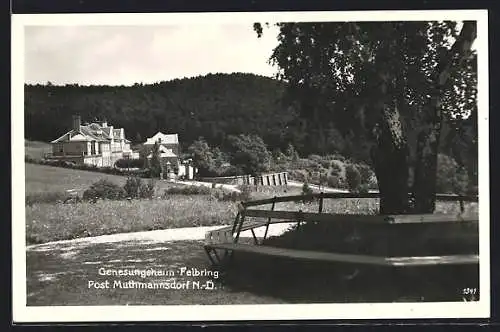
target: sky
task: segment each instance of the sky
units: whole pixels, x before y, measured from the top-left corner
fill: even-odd
[[[190,77],[212,73],[226,73],[239,72],[252,73],[265,76],[273,76],[278,70],[267,62],[276,44],[277,28],[273,27],[265,31],[260,39],[254,31],[251,23],[240,24],[230,23],[218,24],[204,24],[125,26],[66,25],[52,26],[25,26],[25,83],[31,84],[51,82],[56,85],[72,84],[89,85],[131,85],[135,83],[151,83],[170,80],[176,78]]]

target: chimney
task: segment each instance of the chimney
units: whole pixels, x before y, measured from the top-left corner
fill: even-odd
[[[79,115],[73,115],[73,127],[72,129],[79,132],[80,131],[81,123],[81,119]]]
[[[101,124],[102,129],[103,128],[107,128],[107,121],[108,120],[104,119]]]

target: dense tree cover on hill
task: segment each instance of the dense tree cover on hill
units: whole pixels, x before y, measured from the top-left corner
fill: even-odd
[[[245,150],[261,150],[262,166],[258,162],[249,172],[264,171],[269,165],[269,157],[261,147],[263,142],[275,160],[290,160],[286,165],[297,162],[300,156],[304,157],[314,154],[327,155],[331,154],[340,155],[356,160],[367,161],[365,141],[349,131],[342,132],[343,125],[335,123],[343,119],[333,112],[328,118],[322,118],[321,133],[309,118],[300,114],[301,106],[290,106],[285,82],[250,74],[230,74],[211,74],[206,76],[186,79],[180,79],[148,85],[138,84],[131,86],[25,85],[25,135],[27,139],[47,142],[55,139],[70,129],[72,114],[80,114],[84,122],[105,118],[112,126],[125,128],[126,136],[135,143],[140,143],[158,131],[179,133],[183,155],[193,157],[198,162],[205,163],[204,173],[208,176],[226,176],[243,173],[242,168],[233,164],[250,157]],[[477,177],[477,109],[468,120],[452,121],[444,124],[440,150],[454,158],[459,164],[467,167],[470,179]],[[255,148],[250,144],[237,144],[244,141],[233,139],[240,134],[259,136],[262,140]],[[221,167],[229,162],[234,165],[230,167]]]
[[[203,136],[210,145],[218,146],[224,143],[226,136],[241,134],[255,134],[261,137],[272,147],[286,147],[290,140],[300,146],[300,135],[304,135],[304,129],[298,130],[295,112],[282,104],[283,84],[273,79],[249,74],[234,74],[212,74],[202,77],[175,80],[147,85],[137,84],[133,86],[80,86],[76,85],[56,86],[51,84],[25,86],[25,135],[29,140],[50,141],[55,139],[71,128],[71,115],[80,114],[83,122],[105,118],[112,126],[125,128],[126,136],[135,143],[143,141],[158,131],[166,133],[178,133],[184,151],[197,137]]]

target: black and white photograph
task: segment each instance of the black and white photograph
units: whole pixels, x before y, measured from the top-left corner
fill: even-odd
[[[18,14],[12,16],[12,56],[13,298],[14,322],[120,321],[178,321],[405,318],[484,318],[490,316],[488,94],[488,12],[484,10],[428,10],[418,11],[301,12],[117,14]]]

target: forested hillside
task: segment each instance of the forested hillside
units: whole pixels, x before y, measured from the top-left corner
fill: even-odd
[[[337,114],[321,122],[322,128],[321,134],[309,121],[307,116],[292,107],[283,83],[273,79],[251,74],[234,73],[230,74],[213,74],[193,78],[179,79],[147,85],[137,84],[133,86],[81,86],[75,85],[57,86],[50,84],[25,86],[25,139],[48,142],[55,139],[70,129],[72,115],[79,114],[84,122],[105,118],[112,126],[125,128],[126,136],[135,143],[140,143],[158,131],[179,134],[182,149],[185,153],[190,144],[202,136],[210,146],[227,150],[231,148],[227,136],[238,134],[260,135],[270,151],[278,149],[284,152],[291,143],[302,156],[337,153],[358,160],[368,160],[364,143],[342,127],[337,129],[334,123],[340,121]],[[468,164],[477,159],[477,142],[466,138],[477,132],[476,113],[468,120],[444,125],[440,150],[454,157],[460,164],[472,169]],[[451,130],[452,126],[461,130]]]
[[[141,142],[159,130],[166,133],[178,133],[184,149],[199,136],[203,136],[212,145],[222,145],[225,135],[247,133],[260,135],[270,148],[279,147],[285,148],[290,141],[299,144],[299,132],[292,126],[296,119],[296,113],[282,103],[283,85],[275,80],[250,74],[212,74],[202,77],[180,79],[148,85],[137,84],[133,86],[80,86],[76,85],[56,86],[50,84],[25,86],[25,134],[27,139],[41,141],[51,141],[70,128],[72,114],[80,114],[84,122],[103,118],[116,127],[124,127],[128,138],[135,142]]]

